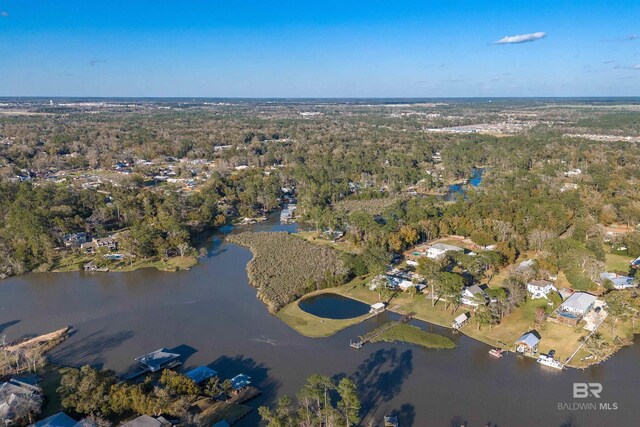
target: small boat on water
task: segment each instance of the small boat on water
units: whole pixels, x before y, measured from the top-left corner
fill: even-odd
[[[489,354],[495,357],[499,358],[503,357],[503,354],[505,350],[499,348],[495,348],[490,350],[489,349]]]
[[[551,367],[552,368],[562,370],[564,369],[564,364],[563,364],[558,360],[554,359],[554,357],[549,355],[541,354],[536,361],[542,365]]]

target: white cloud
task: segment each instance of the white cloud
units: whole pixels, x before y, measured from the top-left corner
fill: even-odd
[[[536,32],[534,33],[517,35],[513,36],[507,36],[495,42],[495,44],[512,44],[528,42],[534,41],[545,37],[547,33],[543,32]]]

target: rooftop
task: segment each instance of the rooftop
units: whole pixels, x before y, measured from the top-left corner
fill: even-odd
[[[35,423],[32,427],[72,427],[76,426],[77,422],[67,414],[63,412],[59,412]]]
[[[524,334],[516,340],[516,343],[523,343],[527,345],[528,347],[532,348],[539,343],[540,339],[541,339],[539,335],[536,331],[531,331]]]
[[[569,309],[579,311],[585,311],[595,302],[597,298],[595,296],[585,292],[574,292],[566,301],[561,304],[560,309]]]
[[[244,374],[240,374],[235,377],[231,379],[231,384],[234,390],[239,390],[251,384],[251,378],[248,376]]]
[[[206,366],[199,366],[187,372],[185,375],[196,383],[198,384],[203,382],[211,378],[216,376],[218,373],[214,370]]]
[[[176,353],[171,353],[167,348],[162,348],[143,356],[136,358],[135,360],[144,365],[152,372],[159,370],[178,359],[180,355]]]

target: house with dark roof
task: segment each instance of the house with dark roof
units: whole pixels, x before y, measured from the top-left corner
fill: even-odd
[[[155,427],[170,426],[171,424],[165,418],[161,417],[156,418],[146,415],[142,415],[119,426],[122,427]]]

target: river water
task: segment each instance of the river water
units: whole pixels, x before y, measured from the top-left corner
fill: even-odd
[[[365,411],[380,424],[383,414],[398,413],[402,426],[483,426],[491,423],[500,426],[598,426],[637,425],[640,412],[635,394],[639,377],[640,346],[628,347],[600,366],[584,371],[551,372],[531,361],[509,355],[497,361],[487,354],[488,347],[462,335],[452,335],[446,330],[419,322],[413,323],[427,329],[451,336],[459,346],[454,350],[426,350],[412,346],[381,343],[369,344],[359,351],[349,348],[349,340],[383,323],[391,314],[385,313],[326,339],[311,339],[299,335],[267,311],[248,282],[245,267],[251,256],[248,250],[213,238],[210,243],[208,257],[189,271],[172,273],[144,270],[131,273],[63,273],[31,274],[0,281],[0,335],[6,334],[8,340],[72,325],[76,332],[50,355],[54,362],[73,365],[89,364],[114,370],[123,375],[135,368],[133,358],[162,347],[178,350],[185,358],[184,369],[205,363],[228,378],[242,371],[252,376],[255,384],[263,390],[263,395],[250,403],[253,407],[272,402],[283,394],[293,395],[313,372],[333,376],[351,375],[359,386]],[[600,382],[604,386],[600,399],[572,399],[573,382]],[[617,403],[618,410],[558,410],[558,403],[579,403]],[[292,230],[294,226],[281,226],[272,221],[254,226],[258,230],[280,229]],[[258,426],[257,410],[237,424],[241,426]]]

